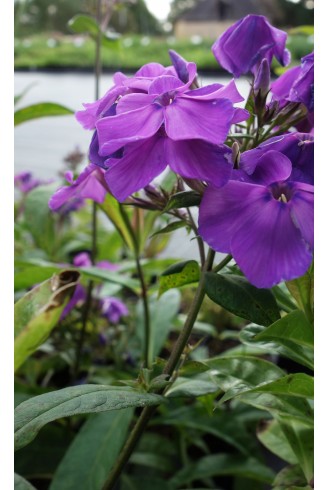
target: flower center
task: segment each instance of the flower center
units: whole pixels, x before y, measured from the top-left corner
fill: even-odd
[[[175,99],[176,93],[175,91],[170,91],[158,96],[155,100],[154,102],[162,106],[167,106],[173,103],[174,99]]]
[[[293,189],[291,185],[291,183],[284,183],[278,182],[273,184],[272,185],[271,183],[270,188],[272,195],[277,201],[281,202],[286,203],[291,200],[291,199],[293,195]]]

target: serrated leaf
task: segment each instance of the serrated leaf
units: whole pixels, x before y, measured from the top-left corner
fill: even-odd
[[[173,288],[177,288],[185,285],[193,283],[198,281],[200,276],[200,270],[198,262],[194,260],[180,262],[173,265],[163,272],[159,279],[159,295],[161,295],[166,291]]]
[[[14,332],[15,336],[14,349],[15,360],[14,365],[16,371],[23,363],[47,338],[52,330],[56,325],[64,308],[74,291],[80,276],[79,271],[69,270],[64,270],[31,290],[16,303],[14,308],[15,314]]]
[[[55,473],[50,486],[50,490],[73,490],[77,489],[82,490],[101,490],[105,481],[125,441],[133,413],[132,409],[121,410],[93,415],[87,420],[73,441],[59,465]]]
[[[258,324],[268,326],[280,318],[279,310],[275,299],[271,291],[266,289],[259,289],[252,285],[243,277],[231,274],[217,274],[209,271],[205,276],[205,290],[210,299],[232,313],[246,319]]]
[[[16,126],[23,123],[37,118],[70,115],[74,114],[74,111],[60,104],[48,102],[39,103],[28,106],[21,109],[16,110],[14,114],[14,125]]]
[[[141,407],[155,405],[162,403],[166,399],[158,395],[140,392],[127,388],[116,387],[97,385],[83,385],[66,388],[34,397],[20,404],[15,411],[15,448],[19,449],[25,446],[34,439],[41,428],[48,423],[53,421],[59,418],[88,413],[97,413],[134,407]]]
[[[170,233],[176,230],[187,226],[185,222],[183,221],[175,221],[168,224],[168,225],[152,234],[149,238],[162,234]]]
[[[201,199],[201,195],[194,191],[182,191],[171,196],[164,210],[164,212],[174,209],[185,208],[193,206],[199,206]]]
[[[275,342],[272,340],[258,340],[258,336],[264,333],[272,327],[264,327],[253,324],[244,327],[240,333],[240,339],[244,345],[256,346],[260,349],[263,349],[263,353],[275,354],[275,353],[292,360],[313,370],[314,366],[313,349],[308,348],[281,337]]]
[[[36,490],[34,486],[32,485],[26,480],[21,476],[16,473],[14,475],[14,489],[17,490]]]
[[[297,463],[297,459],[289,444],[288,440],[284,434],[279,423],[275,420],[270,420],[261,423],[259,428],[257,431],[257,436],[260,441],[267,449],[280,458],[291,464]]]

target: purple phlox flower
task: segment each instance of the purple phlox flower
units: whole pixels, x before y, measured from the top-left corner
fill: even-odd
[[[14,186],[20,190],[18,191],[20,191],[25,194],[29,192],[40,185],[50,182],[43,181],[39,179],[34,178],[31,172],[22,172],[20,173],[15,175],[14,178]]]
[[[314,106],[314,54],[312,53],[302,58],[300,66],[297,66],[288,70],[275,81],[272,84],[271,89],[273,96],[273,100],[279,100],[282,106],[289,102],[300,102],[304,104],[310,113],[313,112]]]
[[[308,133],[293,132],[271,138],[261,144],[257,148],[241,153],[240,168],[247,173],[251,177],[258,164],[260,159],[272,151],[279,152],[286,156],[290,161],[292,165],[292,171],[289,180],[294,181],[307,183],[313,185],[314,183],[314,137]]]
[[[92,263],[90,255],[88,252],[81,252],[74,256],[73,263],[76,267],[91,267]],[[112,263],[106,260],[96,262],[96,267],[106,270],[113,271],[115,271],[119,269],[119,265],[117,264]]]
[[[80,284],[77,284],[77,285],[73,294],[73,295],[65,307],[61,314],[60,319],[61,320],[62,320],[72,311],[75,306],[80,306],[86,299],[86,291],[84,287]]]
[[[270,65],[274,55],[282,66],[288,65],[290,61],[290,54],[286,47],[287,33],[272,26],[264,16],[250,14],[238,21],[226,30],[217,40],[212,47],[213,53],[219,64],[225,69],[237,77],[250,71],[254,72],[263,58],[266,58]]]
[[[51,210],[55,211],[59,210],[68,202],[77,198],[90,199],[98,203],[102,203],[103,202],[108,191],[102,169],[94,165],[91,164],[85,168],[75,181],[73,179],[73,173],[69,171],[65,173],[66,179],[70,185],[60,187],[49,200],[49,206]]]
[[[62,205],[58,211],[61,215],[65,215],[65,216],[73,212],[75,212],[82,208],[85,204],[85,200],[82,198],[76,197],[78,198],[74,198]]]
[[[103,315],[107,317],[108,321],[113,324],[118,324],[121,318],[121,317],[129,315],[129,311],[124,303],[116,298],[112,297],[108,297],[101,300],[101,306],[102,304],[101,310]]]
[[[313,245],[313,185],[288,180],[292,169],[291,161],[283,154],[273,150],[261,156],[252,174],[253,180],[246,182],[231,180],[223,187],[219,189],[210,184],[205,191],[200,207],[199,218],[199,234],[213,249],[219,252],[232,254],[238,265],[250,282],[260,288],[268,288],[284,280],[290,280],[303,275],[311,264]]]
[[[188,90],[196,74],[196,65],[189,63],[186,68],[189,74],[186,84],[174,76],[161,76],[154,80],[150,86],[148,94],[128,94],[117,103],[116,116],[103,118],[96,123],[99,140],[100,156],[106,156],[123,147],[123,155],[120,159],[110,157],[104,162],[108,167],[105,178],[110,190],[119,201],[124,201],[128,196],[146,186],[169,165],[173,171],[187,178],[215,181],[216,185],[224,185],[230,177],[231,167],[224,157],[225,152],[218,145],[223,143],[232,124],[247,119],[248,111],[234,107],[233,103],[243,101],[233,81],[226,86],[217,84],[194,90]],[[129,175],[128,181],[125,175]]]
[[[140,92],[147,92],[149,86],[154,78],[166,74],[175,74],[173,67],[166,68],[162,65],[158,63],[148,63],[138,70],[133,77],[128,77],[120,72],[115,73],[113,77],[114,82],[114,86],[107,91],[105,95],[96,101],[91,103],[84,103],[83,105],[85,109],[81,111],[77,111],[75,115],[79,123],[86,129],[95,129],[96,122],[103,117],[120,98],[129,93]]]

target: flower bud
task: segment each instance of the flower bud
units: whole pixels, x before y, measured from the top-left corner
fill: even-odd
[[[266,98],[266,96],[268,93],[270,89],[270,81],[271,83],[270,74],[270,66],[268,61],[265,57],[261,62],[255,76],[254,85],[254,92],[256,96],[259,92],[262,98]]]

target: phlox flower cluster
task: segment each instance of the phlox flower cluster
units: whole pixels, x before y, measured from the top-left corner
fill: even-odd
[[[196,64],[183,59],[178,53],[170,50],[171,66],[165,67],[155,62],[145,65],[131,77],[116,72],[113,87],[98,101],[84,105],[84,110],[77,112],[76,117],[83,127],[93,131],[89,153],[90,164],[74,182],[72,175],[67,176],[70,186],[59,189],[50,201],[50,207],[55,210],[74,197],[89,198],[101,203],[108,191],[121,202],[148,185],[168,167],[182,178],[199,181],[205,186],[199,210],[199,236],[216,251],[231,254],[249,281],[259,288],[265,288],[300,276],[306,272],[313,258],[313,54],[303,57],[301,65],[290,69],[271,84],[270,66],[274,56],[282,66],[288,65],[291,56],[286,48],[287,33],[275,28],[263,16],[249,15],[229,28],[214,44],[212,50],[220,65],[236,78],[248,73],[253,74],[252,91],[254,98],[258,93],[264,102],[264,111],[272,116],[291,107],[302,106],[306,114],[302,123],[281,133],[279,124],[271,129],[277,136],[253,139],[254,144],[239,150],[237,157],[231,148],[233,128],[248,121],[251,113],[235,105],[243,101],[233,78],[226,86],[216,83],[201,88],[198,83]]]

